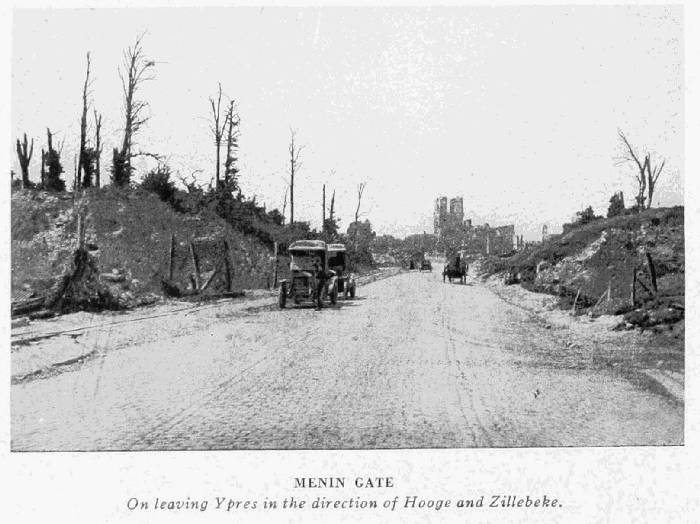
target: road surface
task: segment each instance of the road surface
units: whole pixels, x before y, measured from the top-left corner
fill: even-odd
[[[243,311],[231,302],[218,304],[197,315],[179,313],[140,322],[129,344],[109,345],[118,332],[103,332],[95,357],[58,373],[14,384],[11,393],[12,450],[72,450],[368,448],[641,445],[683,444],[683,406],[629,374],[630,366],[610,364],[619,355],[637,355],[636,348],[609,347],[546,324],[534,314],[498,297],[491,289],[473,280],[467,285],[443,284],[438,274],[410,272],[361,286],[357,299],[318,311],[312,308],[278,309],[272,298],[258,299]],[[111,330],[130,330],[128,321]]]

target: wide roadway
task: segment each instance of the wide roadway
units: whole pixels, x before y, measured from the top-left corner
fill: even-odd
[[[290,307],[280,311],[272,298],[254,301],[242,314],[227,303],[217,304],[194,322],[186,312],[152,320],[152,336],[144,336],[123,347],[110,347],[108,332],[96,357],[57,374],[11,386],[12,446],[13,450],[64,450],[373,448],[636,445],[682,444],[683,438],[683,406],[593,355],[624,353],[625,347],[601,347],[601,343],[576,336],[567,329],[553,328],[530,312],[499,298],[490,288],[470,279],[467,285],[443,283],[438,273],[410,272],[359,287],[357,299],[319,310],[309,307]]]

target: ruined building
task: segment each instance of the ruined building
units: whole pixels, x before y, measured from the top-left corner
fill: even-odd
[[[503,254],[512,252],[514,248],[514,225],[509,225],[498,227],[492,227],[487,224],[473,226],[471,219],[464,219],[463,197],[457,197],[448,200],[444,195],[435,200],[434,221],[434,232],[438,242],[438,250],[448,253],[460,251],[472,255]]]
[[[463,198],[459,197],[453,198],[449,200],[449,209],[448,206],[448,201],[447,197],[443,196],[435,200],[434,225],[434,232],[438,239],[456,235],[464,228],[464,221]]]

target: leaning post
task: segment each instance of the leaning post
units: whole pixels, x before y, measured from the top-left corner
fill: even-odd
[[[223,239],[224,257],[225,272],[226,284],[226,288],[228,292],[232,292],[232,285],[231,262],[229,257],[230,255],[229,246],[226,238]]]
[[[200,284],[200,272],[199,261],[195,249],[194,245],[191,241],[189,245],[190,249],[190,253],[193,266],[194,270],[194,279],[193,279],[195,290],[199,293],[201,287]]]
[[[175,254],[176,242],[175,234],[173,232],[171,235],[171,241],[169,253],[169,265],[168,280],[171,281],[173,280],[174,272],[174,258]]]

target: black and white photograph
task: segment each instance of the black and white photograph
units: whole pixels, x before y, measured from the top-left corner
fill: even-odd
[[[159,524],[206,522],[333,522],[694,523],[700,510],[698,377],[700,213],[697,173],[700,8],[690,2],[668,3],[353,3],[79,0],[15,0],[0,8],[3,162],[9,171],[0,206],[5,212],[4,292],[5,387],[0,392],[0,480],[7,488],[0,521]]]
[[[684,445],[685,309],[683,7],[665,5],[358,7],[187,7],[152,9],[17,9],[13,11],[11,62],[11,229],[10,435],[12,452],[84,451],[335,450],[676,446]]]

